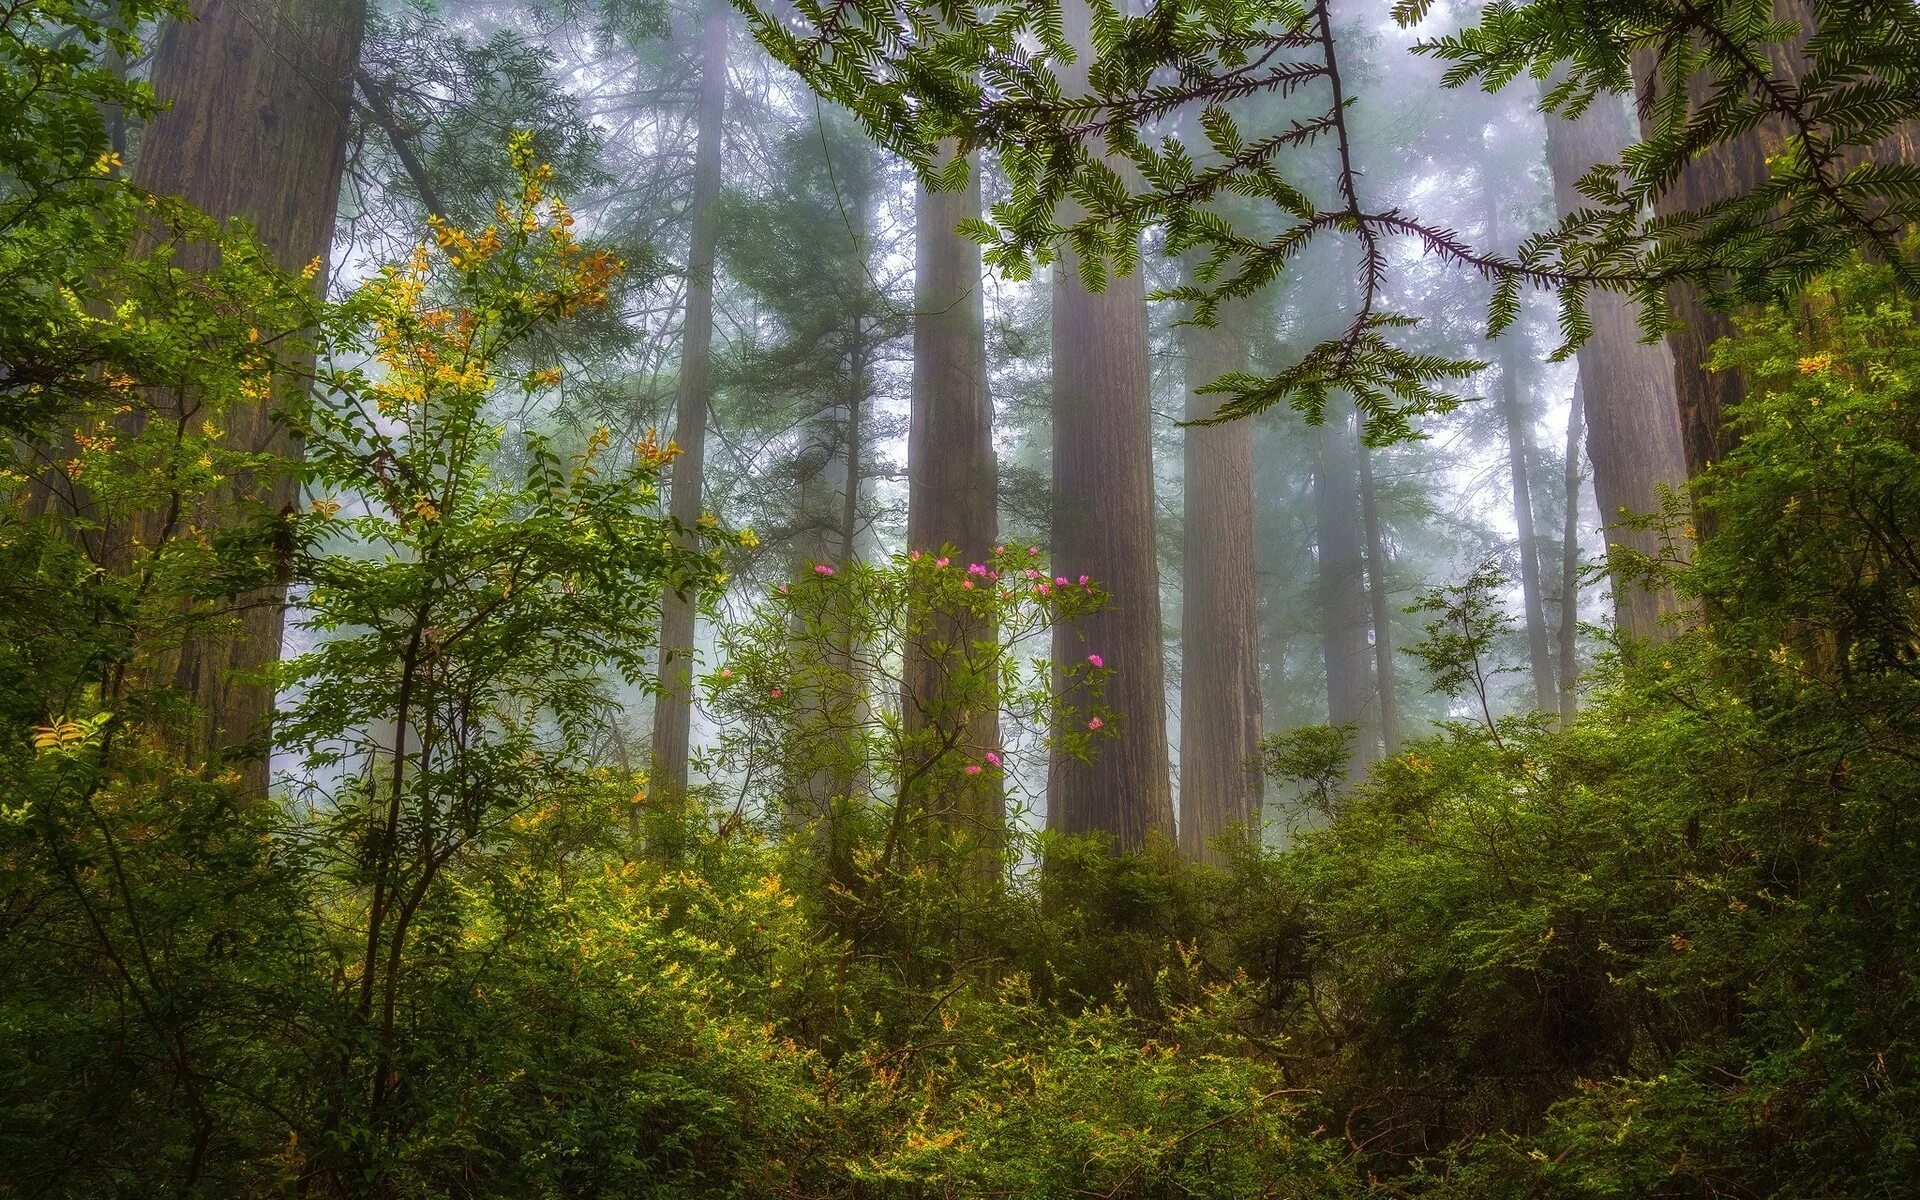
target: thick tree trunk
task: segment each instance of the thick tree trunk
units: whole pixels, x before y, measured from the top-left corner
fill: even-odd
[[[692,224],[688,266],[687,307],[683,325],[675,436],[681,454],[673,463],[670,498],[671,514],[684,527],[684,536],[693,540],[702,511],[707,413],[709,408],[717,213],[721,182],[727,78],[727,9],[715,7],[703,34],[692,203]],[[654,796],[676,805],[687,791],[694,662],[695,596],[669,591],[662,601],[658,685],[653,721],[650,784]]]
[[[1371,659],[1367,636],[1369,620],[1362,549],[1365,534],[1356,469],[1350,406],[1329,406],[1325,422],[1318,428],[1314,488],[1321,641],[1327,688],[1329,724],[1355,726],[1350,759],[1353,775],[1378,758],[1378,730],[1370,718]]]
[[[1258,758],[1261,718],[1257,608],[1254,566],[1253,422],[1243,420],[1212,427],[1189,427],[1185,433],[1179,842],[1183,855],[1193,862],[1220,863],[1227,858],[1220,840],[1229,836],[1258,838],[1262,781]],[[1227,373],[1247,370],[1249,334],[1243,308],[1228,304],[1215,328],[1189,327],[1185,332],[1188,419],[1212,416],[1218,400],[1194,390]]]
[[[1561,583],[1557,649],[1560,714],[1563,726],[1572,721],[1576,713],[1578,677],[1577,641],[1580,571],[1578,530],[1579,524],[1579,497],[1582,474],[1580,468],[1580,446],[1583,430],[1584,394],[1580,382],[1576,380],[1569,416],[1565,453],[1564,488],[1564,515],[1561,550]]]
[[[1578,386],[1584,399],[1587,449],[1609,548],[1655,558],[1662,550],[1658,533],[1623,528],[1621,519],[1659,511],[1661,488],[1683,490],[1688,476],[1676,395],[1673,351],[1669,343],[1642,343],[1635,312],[1625,299],[1610,293],[1595,293],[1588,299],[1593,334],[1578,355]],[[1576,122],[1550,116],[1546,119],[1547,153],[1557,210],[1563,216],[1589,205],[1575,185],[1596,164],[1613,162],[1633,138],[1624,101],[1601,96]],[[1678,601],[1669,587],[1653,591],[1618,571],[1611,582],[1618,630],[1640,640],[1664,641],[1676,627],[1662,619],[1678,610]]]
[[[292,273],[329,256],[344,163],[352,78],[366,20],[363,0],[205,0],[194,20],[171,23],[161,38],[151,71],[155,91],[170,107],[156,115],[141,136],[132,182],[155,193],[180,196],[215,218],[241,217],[252,224],[276,264]],[[261,736],[274,709],[272,685],[249,681],[278,660],[284,624],[284,589],[241,598],[238,630],[229,638],[196,640],[181,649],[175,679],[201,710],[201,749],[213,754]],[[226,416],[227,437],[236,446],[298,458],[301,449],[264,404],[238,406]],[[251,480],[248,499],[272,511],[284,511],[296,501],[292,475]],[[253,795],[265,795],[269,760],[263,752],[242,763],[244,788]],[[192,268],[197,254],[190,247],[178,261]]]
[[[908,547],[933,554],[950,548],[962,563],[986,562],[997,537],[997,467],[992,439],[993,411],[988,385],[980,246],[956,231],[962,220],[980,215],[979,173],[974,169],[960,191],[937,192],[920,185],[916,192],[916,234],[914,364],[908,449]],[[995,631],[945,612],[915,615],[917,634],[904,649],[904,724],[910,737],[933,727],[973,761],[999,746],[997,695],[988,694],[963,710],[956,706],[946,681],[969,653],[963,648],[995,637]],[[1006,817],[1004,782],[998,771],[985,771],[939,796],[901,797],[903,803],[926,803],[930,815],[979,848],[981,869],[997,878]],[[928,652],[935,643],[949,648],[940,655]]]
[[[1669,303],[1677,325],[1667,338],[1674,357],[1679,419],[1688,474],[1697,474],[1732,449],[1738,434],[1727,422],[1727,413],[1744,397],[1744,382],[1736,372],[1712,372],[1706,365],[1713,342],[1734,332],[1730,316],[1706,307],[1706,295],[1695,285],[1680,282],[1669,289]],[[1792,130],[1782,121],[1770,120],[1731,141],[1717,145],[1692,160],[1654,204],[1656,217],[1687,211],[1755,190],[1769,178],[1768,158],[1782,151]],[[1909,123],[1870,150],[1851,150],[1834,158],[1834,170],[1844,172],[1864,161],[1912,163],[1920,159],[1920,125]],[[1806,68],[1801,39],[1771,47],[1772,70],[1776,80],[1798,80]],[[1773,0],[1773,16],[1780,21],[1797,22],[1805,35],[1816,29],[1814,0]],[[1658,92],[1649,51],[1635,53],[1633,67],[1637,88],[1650,95]],[[1690,102],[1695,111],[1709,102],[1716,87],[1702,72],[1690,80]]]
[[[1384,753],[1391,756],[1397,750],[1401,735],[1394,675],[1389,575],[1379,510],[1379,501],[1372,470],[1374,451],[1363,444],[1358,451],[1359,482],[1366,543],[1366,572],[1381,739]]]
[[[1050,762],[1048,797],[1049,827],[1071,833],[1106,832],[1119,850],[1134,850],[1174,833],[1167,744],[1156,543],[1146,308],[1142,272],[1111,279],[1103,292],[1088,292],[1079,279],[1077,257],[1064,249],[1054,273],[1052,328],[1053,414],[1053,545],[1055,568],[1071,578],[1085,572],[1111,593],[1111,604],[1077,629],[1061,625],[1054,633],[1055,660],[1065,664],[1097,651],[1114,671],[1103,696],[1119,737],[1097,736],[1091,763],[1056,751]],[[1085,0],[1066,0],[1062,7],[1065,32],[1080,58],[1061,72],[1064,92],[1083,93],[1091,54],[1090,15]],[[1076,219],[1070,205],[1063,207],[1062,221]]]
[[[1519,336],[1516,331],[1499,344],[1500,384],[1511,487],[1512,509],[1517,531],[1517,548],[1530,669],[1537,709],[1542,712],[1557,711],[1558,699],[1551,655],[1551,638],[1545,615],[1539,549],[1528,462],[1531,457],[1532,413],[1528,400],[1531,378],[1523,378],[1521,349],[1513,339]]]

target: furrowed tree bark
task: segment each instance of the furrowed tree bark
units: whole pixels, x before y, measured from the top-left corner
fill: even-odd
[[[1390,756],[1396,752],[1401,736],[1395,684],[1388,569],[1379,510],[1379,500],[1372,469],[1374,450],[1362,443],[1357,454],[1363,522],[1366,539],[1366,573],[1381,739],[1383,752]]]
[[[708,13],[702,41],[686,310],[683,326],[675,437],[681,452],[673,463],[670,498],[672,517],[683,526],[683,536],[697,542],[697,523],[702,513],[707,412],[710,400],[717,205],[720,195],[727,82],[727,10],[717,6]],[[649,783],[652,794],[669,805],[678,804],[687,792],[696,596],[671,590],[663,597]],[[632,817],[637,835],[639,812]]]
[[[908,547],[932,554],[951,548],[961,563],[986,562],[997,537],[997,467],[992,437],[994,415],[988,385],[980,246],[957,231],[960,221],[980,215],[981,195],[978,171],[970,170],[963,189],[939,192],[918,184],[915,205],[916,237],[914,359],[908,451]],[[999,747],[998,694],[988,693],[968,707],[958,706],[947,683],[966,645],[995,638],[995,631],[949,613],[924,613],[914,615],[919,636],[909,638],[904,659],[904,725],[910,738],[934,728],[941,734],[958,733],[955,743],[972,761]],[[977,848],[980,873],[998,879],[1006,816],[1004,781],[998,772],[985,771],[936,795],[902,800],[927,805],[928,815]],[[935,643],[950,647],[943,655],[930,652]]]
[[[1257,605],[1254,561],[1253,422],[1242,420],[1211,427],[1188,427],[1184,434],[1184,475],[1181,730],[1178,841],[1183,856],[1191,861],[1218,865],[1227,859],[1223,838],[1258,838],[1263,781],[1258,762],[1261,715]],[[1215,328],[1185,328],[1188,419],[1212,417],[1218,401],[1195,390],[1223,375],[1248,369],[1249,330],[1243,306],[1224,305]]]
[[[1316,529],[1317,586],[1323,659],[1326,676],[1329,724],[1355,726],[1350,755],[1351,776],[1378,759],[1378,730],[1370,719],[1370,655],[1367,636],[1369,618],[1362,551],[1364,536],[1351,424],[1352,408],[1343,402],[1337,408],[1330,403],[1325,420],[1318,430],[1314,482]]]
[[[1557,632],[1557,649],[1560,714],[1563,727],[1576,716],[1578,678],[1577,639],[1580,573],[1578,530],[1579,524],[1579,495],[1582,476],[1580,468],[1580,446],[1583,430],[1584,394],[1577,378],[1570,406],[1565,453],[1564,490],[1564,517],[1562,535],[1560,611]]]
[[[1164,680],[1156,550],[1146,306],[1142,272],[1109,279],[1103,292],[1090,292],[1079,279],[1077,257],[1064,247],[1054,274],[1052,329],[1053,409],[1053,547],[1056,570],[1072,578],[1085,572],[1112,595],[1111,604],[1077,629],[1060,625],[1054,632],[1054,661],[1065,664],[1099,652],[1114,671],[1102,699],[1114,712],[1116,737],[1096,736],[1091,763],[1055,750],[1049,767],[1048,826],[1069,833],[1105,832],[1119,851],[1135,850],[1174,833],[1164,706]],[[1079,57],[1060,71],[1063,94],[1085,93],[1091,49],[1090,13],[1085,0],[1068,0],[1061,6],[1065,34]],[[1076,219],[1070,205],[1063,207],[1062,222]]]
[[[1650,344],[1641,341],[1636,313],[1624,297],[1595,291],[1587,303],[1594,331],[1577,358],[1578,394],[1583,401],[1587,450],[1609,551],[1655,558],[1663,552],[1659,533],[1621,526],[1623,518],[1659,512],[1663,488],[1683,493],[1688,475],[1676,390],[1673,340]],[[1564,216],[1590,204],[1577,190],[1577,181],[1597,164],[1613,162],[1633,138],[1624,101],[1601,97],[1576,121],[1546,116],[1547,156],[1558,213]],[[1654,643],[1671,638],[1678,625],[1663,619],[1678,611],[1679,603],[1671,588],[1649,589],[1626,572],[1616,571],[1611,579],[1617,629],[1633,638]]]
[[[156,51],[151,75],[156,93],[171,106],[155,116],[140,138],[132,182],[154,193],[179,196],[215,218],[241,218],[251,223],[277,266],[294,273],[329,256],[344,165],[354,71],[366,22],[364,0],[205,0],[192,20],[169,23]],[[193,639],[179,653],[175,679],[200,711],[199,751],[215,759],[261,737],[274,711],[274,688],[258,679],[279,657],[285,612],[284,586],[240,598],[237,628],[230,637]],[[228,412],[225,435],[236,447],[299,458],[298,442],[272,416],[272,404],[246,404]],[[285,474],[236,483],[245,498],[270,511],[288,511],[297,499],[294,478]],[[264,749],[235,760],[246,795],[265,796],[270,762]],[[204,252],[188,246],[177,261],[188,268],[206,264]],[[316,275],[316,287],[324,287],[325,269]]]
[[[1737,441],[1737,432],[1728,423],[1727,414],[1744,396],[1744,380],[1735,372],[1711,372],[1706,365],[1713,342],[1734,332],[1731,316],[1707,306],[1707,294],[1695,284],[1680,282],[1669,288],[1669,304],[1677,326],[1667,336],[1674,360],[1679,419],[1687,471],[1695,476],[1727,453]],[[1692,160],[1653,205],[1655,216],[1669,216],[1754,190],[1769,177],[1768,158],[1780,151],[1793,131],[1784,120],[1770,119],[1743,135],[1714,146]],[[1771,46],[1773,77],[1783,82],[1795,82],[1805,73],[1804,38],[1817,29],[1814,0],[1774,0],[1771,13],[1777,21],[1799,23],[1803,37]],[[1833,169],[1839,175],[1866,161],[1912,163],[1920,160],[1920,126],[1910,122],[1871,149],[1848,151],[1834,156]],[[1631,62],[1637,88],[1648,95],[1658,94],[1651,51],[1636,51]],[[1689,81],[1690,103],[1696,111],[1710,100],[1714,85],[1700,72]]]

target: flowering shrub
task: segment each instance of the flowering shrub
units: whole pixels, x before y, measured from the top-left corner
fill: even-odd
[[[1098,653],[1058,667],[1037,656],[1054,622],[1079,620],[1103,607],[1108,598],[1093,580],[1049,575],[1036,547],[1000,547],[984,562],[968,562],[951,552],[909,551],[878,564],[814,565],[775,590],[748,619],[723,629],[720,640],[721,669],[706,677],[706,705],[721,724],[720,765],[744,782],[735,804],[798,824],[829,819],[847,802],[880,806],[889,827],[880,855],[892,865],[927,832],[943,792],[987,786],[1018,801],[1029,760],[1051,746],[1086,755],[1110,716],[1098,701],[1109,670]],[[910,696],[904,669],[911,655],[932,664],[940,686]],[[1001,717],[993,741],[979,741],[982,712]],[[1093,703],[1076,711],[1063,698],[1080,687]]]
[[[540,433],[523,429],[509,455],[507,426],[494,414],[495,394],[511,383],[530,393],[560,381],[553,367],[512,376],[506,367],[528,336],[604,302],[619,260],[577,242],[566,206],[545,193],[547,175],[523,136],[510,144],[522,191],[479,233],[436,221],[433,241],[364,286],[334,312],[325,329],[323,390],[295,414],[307,441],[307,477],[317,494],[301,517],[304,626],[321,639],[313,650],[283,665],[300,698],[285,728],[321,801],[297,837],[315,846],[351,847],[323,891],[332,925],[348,932],[332,945],[342,1030],[353,1049],[333,1067],[336,1099],[300,1176],[333,1187],[412,1137],[405,1047],[451,947],[416,960],[413,940],[456,936],[461,920],[441,897],[472,859],[500,851],[505,826],[539,805],[564,808],[605,790],[587,749],[612,710],[608,675],[642,679],[661,588],[714,585],[714,560],[690,551],[657,504],[656,475],[674,453],[650,437],[622,457],[604,427],[564,459]]]

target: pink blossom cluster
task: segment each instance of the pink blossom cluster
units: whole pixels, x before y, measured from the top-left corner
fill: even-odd
[[[1003,762],[1001,755],[995,751],[987,751],[983,757],[986,764],[996,769],[1001,769]],[[964,773],[970,776],[978,776],[983,772],[983,766],[979,763],[969,763],[964,769]]]

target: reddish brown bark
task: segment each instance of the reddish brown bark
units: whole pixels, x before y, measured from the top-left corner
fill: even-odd
[[[1257,754],[1261,722],[1257,610],[1254,571],[1253,423],[1243,420],[1212,427],[1190,427],[1185,430],[1179,843],[1183,856],[1192,861],[1219,864],[1226,856],[1222,840],[1231,836],[1258,837],[1262,783]],[[1186,329],[1187,418],[1211,417],[1218,400],[1194,390],[1227,373],[1246,370],[1249,329],[1242,309],[1228,304],[1215,327]]]
[[[1053,549],[1056,568],[1071,577],[1086,573],[1112,594],[1111,605],[1076,628],[1058,627],[1053,640],[1056,662],[1071,662],[1097,651],[1114,672],[1102,700],[1114,711],[1113,736],[1097,737],[1091,763],[1057,751],[1050,762],[1048,797],[1049,827],[1072,833],[1107,832],[1118,850],[1140,849],[1156,838],[1172,839],[1174,831],[1167,744],[1156,540],[1145,295],[1141,271],[1109,280],[1103,292],[1090,292],[1079,279],[1077,257],[1064,248],[1054,275],[1052,327],[1053,417]],[[1091,53],[1090,15],[1084,0],[1069,0],[1061,6],[1066,36],[1079,52],[1077,63],[1061,71],[1063,91],[1083,92]]]
[[[921,185],[916,192],[916,272],[913,380],[908,448],[908,547],[933,552],[951,548],[963,563],[986,562],[997,533],[997,469],[992,438],[993,410],[988,387],[980,246],[956,231],[961,220],[980,215],[980,184],[976,170],[959,191],[935,192]],[[946,682],[970,643],[995,636],[993,631],[939,612],[916,617],[916,626],[924,631],[905,646],[904,719],[910,736],[935,726],[975,760],[998,746],[998,710],[992,697],[964,709],[956,707]],[[925,798],[932,815],[981,848],[982,868],[996,864],[1004,833],[1005,798],[999,774],[990,771],[955,787],[952,794]],[[936,642],[951,648],[942,654],[930,652]]]
[[[343,171],[351,90],[365,19],[364,0],[205,0],[192,20],[169,24],[158,45],[151,74],[156,92],[169,105],[142,133],[132,181],[152,192],[179,196],[216,218],[240,217],[253,225],[276,265],[292,273],[329,255]],[[240,598],[237,628],[228,637],[196,639],[181,650],[175,679],[201,710],[201,749],[213,754],[260,737],[274,708],[274,688],[254,680],[278,659],[284,623],[284,588]],[[226,417],[227,438],[238,447],[299,457],[299,447],[265,404],[239,405]],[[248,481],[248,499],[280,512],[295,502],[295,487],[290,474]],[[268,762],[257,753],[240,763],[247,791],[264,795]],[[189,251],[178,260],[191,268],[197,257]]]

